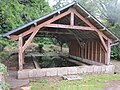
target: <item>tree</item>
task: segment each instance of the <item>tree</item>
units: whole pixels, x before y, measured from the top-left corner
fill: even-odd
[[[19,26],[29,22],[40,17],[41,16],[47,13],[51,12],[51,8],[49,6],[48,2],[47,2],[44,0],[1,0],[0,3],[0,18],[1,16],[0,23],[0,33],[4,33],[12,29],[15,29],[16,27],[20,27]]]
[[[120,4],[118,1],[120,0],[96,0],[95,4],[98,9],[98,10],[100,14],[100,18],[106,20],[110,23],[111,26],[113,26],[117,23],[120,23],[120,17],[119,19],[120,13],[120,6],[119,8]]]
[[[66,0],[53,0],[57,3],[53,6],[54,10],[56,10],[70,3],[70,1]]]

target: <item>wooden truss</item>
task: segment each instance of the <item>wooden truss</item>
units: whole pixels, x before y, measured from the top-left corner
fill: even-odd
[[[23,68],[23,54],[25,50],[29,45],[32,40],[39,30],[43,27],[48,27],[57,28],[68,29],[72,29],[85,30],[89,30],[97,32],[98,35],[101,41],[103,47],[107,54],[106,57],[107,55],[106,59],[109,60],[110,56],[110,44],[112,41],[102,33],[93,25],[81,15],[73,8],[69,8],[71,9],[67,9],[69,10],[56,16],[40,24],[30,28],[30,29],[24,32],[17,36],[16,35],[12,35],[9,37],[13,40],[18,40],[19,54],[19,70],[22,70]],[[51,23],[67,15],[70,14],[71,16],[70,21],[70,25],[57,24],[53,24]],[[75,26],[74,23],[74,15],[76,15],[78,17],[84,22],[88,25],[88,27],[82,26]],[[28,35],[29,35],[30,35],[30,36],[27,41],[26,40],[24,45],[23,43],[23,38]]]

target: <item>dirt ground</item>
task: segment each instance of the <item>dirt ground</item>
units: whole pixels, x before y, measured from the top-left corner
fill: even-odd
[[[111,82],[107,82],[108,86],[108,88],[107,86],[105,90],[120,90],[120,81],[109,81]],[[120,61],[115,60],[111,60],[111,63],[115,65],[115,74],[120,74]]]
[[[120,59],[119,61],[115,60],[111,60],[111,62],[114,66],[115,64],[115,72],[120,74]]]
[[[108,87],[104,90],[120,90],[120,81],[111,81],[107,83],[108,85]]]

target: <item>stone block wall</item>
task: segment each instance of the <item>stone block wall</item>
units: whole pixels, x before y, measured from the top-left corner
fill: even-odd
[[[18,71],[18,79],[33,78],[37,78],[45,76],[60,76],[67,75],[78,74],[84,74],[82,73],[90,74],[94,73],[93,74],[95,73],[97,74],[104,73],[114,73],[115,66],[113,65],[104,65],[98,66],[92,65],[94,66],[84,66],[70,67],[65,67],[51,68],[36,69],[25,69],[21,71]]]

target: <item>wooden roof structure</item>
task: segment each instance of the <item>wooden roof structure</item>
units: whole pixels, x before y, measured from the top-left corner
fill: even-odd
[[[57,10],[40,18],[33,21],[20,27],[8,32],[3,35],[3,37],[6,37],[12,40],[18,40],[19,52],[19,69],[22,70],[23,68],[23,54],[25,50],[29,45],[32,40],[35,36],[42,37],[48,36],[53,37],[57,39],[62,42],[66,41],[68,42],[70,51],[69,50],[70,55],[83,58],[87,60],[92,60],[90,61],[98,62],[106,64],[109,64],[110,60],[110,44],[111,44],[119,40],[116,36],[112,33],[99,21],[92,15],[83,7],[78,3],[76,2],[72,2],[64,7]]]

